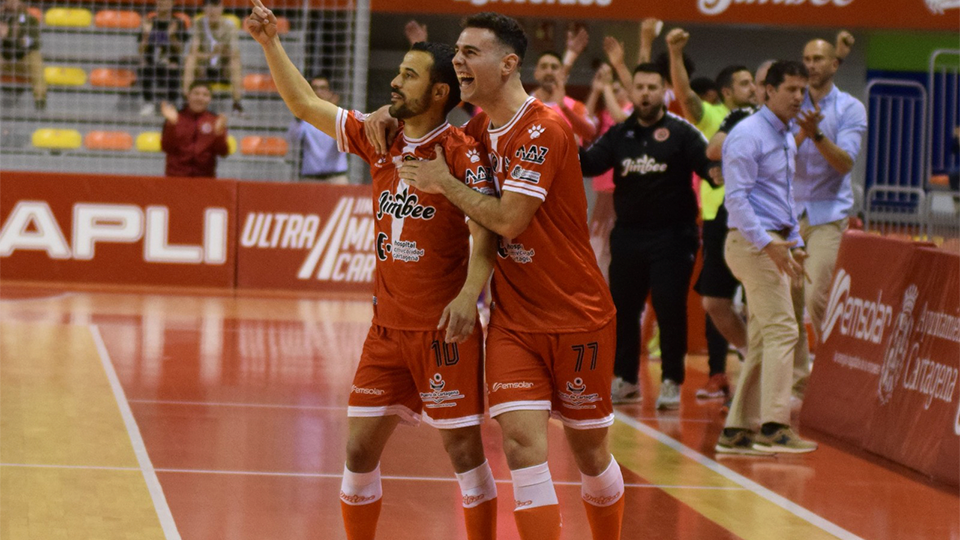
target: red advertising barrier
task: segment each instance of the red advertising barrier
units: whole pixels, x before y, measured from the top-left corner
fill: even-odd
[[[342,186],[311,184],[288,184],[241,182],[238,186],[238,253],[237,284],[238,288],[365,292],[372,291],[376,257],[374,249],[374,219],[370,186]]]
[[[648,17],[655,17],[666,21],[689,22],[712,24],[753,24],[790,26],[891,28],[957,31],[957,2],[950,0],[676,0],[666,2],[644,2],[636,0],[434,0],[427,2],[420,0],[371,0],[371,10],[375,12],[418,13],[434,13],[464,15],[484,11],[492,11],[515,17],[583,19],[638,20]]]
[[[842,242],[814,366],[801,413],[802,425],[827,433],[955,486],[960,484],[960,414],[957,381],[960,370],[960,256],[922,244],[884,238],[854,231],[846,234]]]
[[[235,233],[236,182],[201,179],[162,178],[11,172],[4,171],[0,177],[0,265],[3,279],[94,283],[232,287],[236,268]]]

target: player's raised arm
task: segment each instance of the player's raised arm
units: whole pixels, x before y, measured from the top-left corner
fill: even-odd
[[[310,123],[331,137],[336,137],[336,119],[338,106],[318,98],[312,88],[289,58],[281,45],[277,32],[277,20],[272,11],[266,8],[260,0],[251,0],[254,6],[250,15],[244,22],[244,28],[263,48],[272,77],[284,102],[295,116]]]

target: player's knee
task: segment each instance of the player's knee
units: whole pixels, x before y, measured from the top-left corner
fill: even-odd
[[[482,464],[485,458],[482,442],[478,429],[477,432],[455,433],[445,434],[443,438],[444,447],[448,455],[455,470],[461,472],[473,469]]]
[[[347,440],[346,457],[346,465],[349,470],[353,472],[360,473],[369,472],[376,468],[380,458],[380,451],[369,441],[356,438],[351,438]]]
[[[514,470],[539,464],[546,461],[547,454],[546,441],[545,437],[539,437],[534,434],[529,433],[509,434],[504,433],[503,446],[510,470]]]

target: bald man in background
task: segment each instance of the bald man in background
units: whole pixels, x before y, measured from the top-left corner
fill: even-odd
[[[829,289],[842,235],[847,228],[854,201],[851,183],[851,172],[860,150],[867,127],[866,109],[860,101],[835,86],[834,79],[840,63],[835,46],[820,38],[807,43],[803,51],[803,62],[809,74],[809,86],[795,130],[797,148],[794,198],[796,213],[800,221],[800,233],[809,256],[804,266],[811,280],[804,285],[803,300],[819,339]],[[803,373],[795,373],[794,396],[802,398],[806,380]]]

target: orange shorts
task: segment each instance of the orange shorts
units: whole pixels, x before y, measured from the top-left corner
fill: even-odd
[[[613,422],[613,409],[610,395],[616,343],[616,327],[614,318],[600,329],[588,332],[551,334],[543,333],[523,333],[496,327],[489,328],[487,340],[486,375],[491,417],[513,410],[548,410],[570,428],[589,429],[610,426]]]
[[[374,417],[398,415],[404,423],[418,425],[422,413],[424,422],[439,428],[450,429],[481,424],[484,410],[483,373],[482,361],[483,339],[481,326],[478,321],[468,341],[457,344],[444,344],[444,331],[411,331],[386,328],[376,325],[371,326],[365,341],[348,402],[348,417]]]

